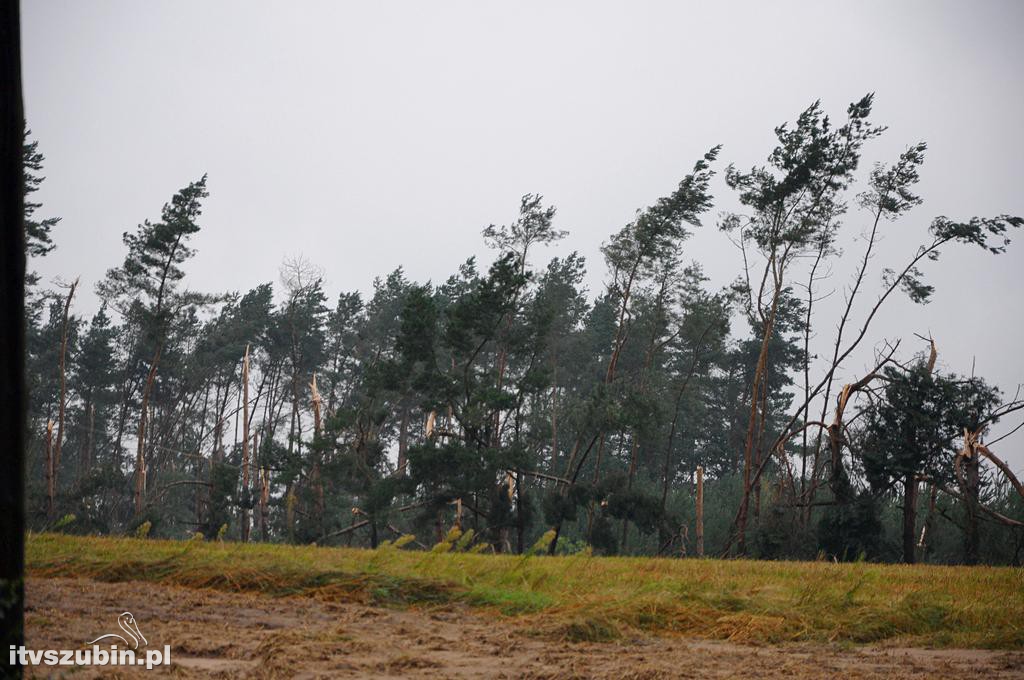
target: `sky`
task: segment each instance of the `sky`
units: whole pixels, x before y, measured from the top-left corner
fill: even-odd
[[[774,144],[773,130],[816,100],[838,121],[851,101],[875,92],[874,120],[889,130],[865,150],[864,172],[923,139],[929,146],[918,191],[925,202],[904,219],[884,226],[884,239],[853,317],[862,321],[878,292],[882,268],[902,266],[926,238],[931,218],[1024,213],[1021,161],[1024,157],[1023,2],[1006,1],[798,2],[254,2],[25,0],[22,5],[25,106],[28,123],[46,158],[42,215],[63,218],[53,235],[59,248],[34,266],[45,280],[81,278],[84,292],[74,308],[83,315],[96,309],[95,282],[125,257],[120,235],[155,217],[175,191],[208,172],[209,193],[187,278],[189,287],[207,292],[241,290],[278,278],[282,259],[302,255],[323,269],[328,291],[371,290],[373,279],[401,266],[413,281],[442,281],[469,256],[490,259],[479,233],[484,226],[514,221],[521,194],[538,193],[559,209],[555,225],[571,234],[536,260],[577,251],[586,256],[592,294],[606,282],[599,246],[642,208],[670,192],[708,147],[723,144],[718,170],[731,162],[744,169],[763,162]],[[935,336],[942,370],[985,376],[1012,397],[1024,378],[1024,233],[998,257],[964,246],[950,246],[923,270],[937,292],[926,307],[898,299],[887,302],[843,374],[854,380],[872,366],[872,352],[885,340],[903,339],[903,359],[925,348],[915,333]],[[719,176],[713,186],[716,207],[684,247],[683,259],[701,263],[713,287],[726,285],[740,273],[741,255],[715,226],[721,212],[739,208]],[[817,348],[827,351],[869,218],[852,207],[844,225],[843,250],[821,292],[834,291],[818,320]],[[997,452],[1024,469],[1024,430],[1002,442]]]

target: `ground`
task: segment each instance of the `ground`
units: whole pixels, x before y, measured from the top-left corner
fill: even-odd
[[[515,624],[515,620],[456,603],[398,608],[367,605],[339,598],[277,597],[141,581],[113,582],[81,578],[33,577],[27,583],[27,646],[31,649],[72,649],[114,628],[117,615],[130,610],[151,646],[171,645],[173,665],[154,670],[106,671],[102,677],[248,678],[252,677],[343,678],[759,678],[1024,678],[1024,651],[907,648],[811,642],[750,645],[666,635],[631,635],[607,642],[566,642],[563,638],[543,636]],[[96,670],[75,669],[74,678],[98,677]],[[29,677],[47,675],[34,670]]]

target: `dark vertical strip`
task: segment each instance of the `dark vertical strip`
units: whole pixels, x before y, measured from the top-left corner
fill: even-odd
[[[26,398],[24,376],[24,292],[25,258],[23,218],[23,185],[22,150],[24,125],[21,78],[19,5],[17,0],[0,0],[0,154],[0,237],[3,241],[0,256],[0,637],[0,667],[5,677],[20,677],[20,668],[10,666],[9,645],[23,645],[24,551],[24,459]]]

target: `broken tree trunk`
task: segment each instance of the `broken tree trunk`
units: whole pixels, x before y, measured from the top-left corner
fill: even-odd
[[[323,536],[325,531],[324,518],[325,511],[324,494],[321,465],[322,452],[319,447],[319,442],[322,426],[322,420],[321,411],[322,399],[317,387],[316,374],[314,373],[310,384],[311,394],[311,404],[314,416],[314,441],[318,443],[314,453],[314,463],[312,472],[314,489],[316,496],[316,510],[321,530],[319,535]]]
[[[78,282],[77,278],[70,286],[64,305],[60,353],[58,358],[59,370],[59,389],[57,435],[54,445],[53,458],[53,486],[57,488],[61,461],[66,405],[66,359],[69,329],[69,317],[70,307]]]

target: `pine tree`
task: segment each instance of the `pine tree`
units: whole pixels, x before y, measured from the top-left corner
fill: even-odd
[[[199,230],[198,220],[202,209],[201,201],[208,196],[205,176],[181,190],[163,208],[160,222],[143,222],[134,233],[125,232],[122,239],[129,251],[121,267],[109,270],[105,278],[97,287],[99,295],[126,316],[131,316],[142,337],[140,350],[151,353],[146,377],[141,387],[135,466],[134,510],[137,516],[142,513],[146,486],[146,428],[149,405],[167,338],[176,320],[190,306],[209,301],[207,297],[179,289],[178,285],[185,275],[182,265],[195,254],[187,243]]]

